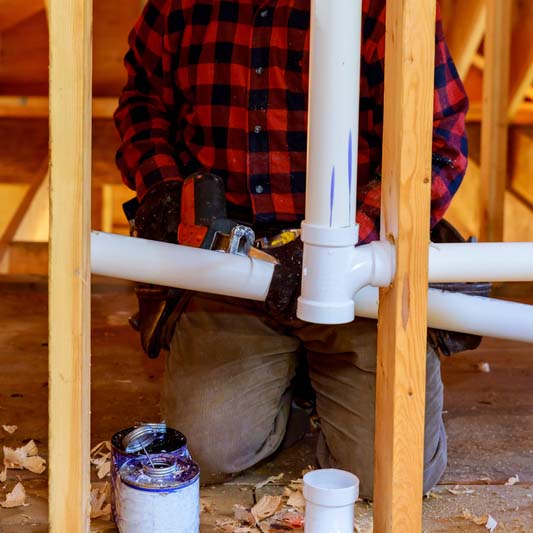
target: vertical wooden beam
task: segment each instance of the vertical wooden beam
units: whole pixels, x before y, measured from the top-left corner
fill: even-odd
[[[396,274],[391,288],[381,290],[379,307],[374,498],[374,530],[379,533],[420,532],[422,507],[427,302],[427,277],[430,209],[432,121],[433,113],[435,18],[435,3],[424,0],[392,0],[387,3],[386,34],[385,85],[382,190],[382,237],[396,244]]]
[[[506,186],[507,168],[509,65],[510,65],[511,1],[487,0],[487,29],[485,39],[485,65],[483,83],[483,102],[481,144],[481,169],[480,202],[481,209],[480,240],[501,241],[503,237],[504,206],[503,199]]]
[[[90,468],[89,458],[90,442],[90,262],[89,257],[90,219],[91,151],[92,0],[49,0],[50,42],[50,135],[51,143],[49,305],[49,449],[50,456],[49,497],[50,532],[55,533],[89,532]]]

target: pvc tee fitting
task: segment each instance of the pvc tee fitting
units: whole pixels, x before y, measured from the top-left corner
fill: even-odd
[[[307,473],[303,479],[303,494],[306,501],[305,522],[305,533],[354,533],[354,506],[359,494],[359,479],[353,474],[339,469],[322,469]]]

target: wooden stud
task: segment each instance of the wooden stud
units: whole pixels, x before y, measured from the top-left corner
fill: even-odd
[[[459,0],[455,7],[453,16],[449,17],[449,22],[446,27],[446,39],[455,62],[458,71],[461,77],[465,77],[472,63],[473,58],[477,51],[482,40],[486,25],[486,13],[485,0]]]
[[[487,0],[487,30],[485,40],[485,64],[483,82],[483,103],[481,141],[480,232],[480,240],[499,241],[503,239],[504,206],[503,199],[506,186],[507,171],[508,103],[511,26],[511,2],[496,0]]]
[[[90,497],[90,252],[91,116],[92,41],[91,36],[92,0],[50,0],[49,14],[50,30],[50,136],[51,148],[49,302],[49,509],[50,531],[54,533],[85,533],[89,531]]]
[[[509,105],[509,120],[512,120],[520,108],[533,82],[533,44],[532,40],[533,30],[533,2],[530,0],[515,0],[514,4],[516,11],[515,15],[517,20],[512,33],[510,72]]]
[[[526,101],[520,106],[509,121],[509,125],[522,126],[529,126],[533,125],[533,102],[528,102]],[[483,106],[481,101],[471,101],[469,111],[466,118],[466,123],[474,123],[482,121],[483,111]]]
[[[435,3],[422,0],[396,0],[387,3],[382,191],[382,237],[396,244],[396,274],[391,288],[381,290],[379,307],[374,498],[374,529],[377,533],[420,532],[422,525],[422,506],[427,303],[427,282],[431,173],[431,154],[433,110],[435,18]]]

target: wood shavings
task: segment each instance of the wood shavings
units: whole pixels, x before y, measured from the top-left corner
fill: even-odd
[[[38,456],[38,449],[34,441],[32,440],[24,446],[14,449],[5,446],[3,447],[4,457],[4,466],[8,469],[26,469],[37,474],[42,474],[46,468],[46,461],[42,457]]]
[[[293,511],[281,511],[275,515],[270,523],[270,527],[273,529],[292,530],[296,530],[303,529],[304,525],[304,516],[303,512]]]
[[[279,475],[275,476],[271,476],[266,479],[256,484],[254,488],[257,490],[262,488],[267,485],[279,481],[284,477],[284,473],[280,473]]]
[[[27,506],[30,504],[25,502],[26,497],[26,493],[24,488],[21,482],[18,482],[10,493],[6,494],[6,498],[4,502],[0,502],[0,506],[4,508],[14,508],[23,506]]]
[[[11,434],[15,433],[16,430],[17,432],[18,426],[14,425],[2,425],[2,429],[6,432],[11,435]]]
[[[226,533],[234,533],[238,527],[240,528],[242,533],[242,527],[238,521],[234,519],[229,518],[220,519],[216,520],[215,525],[215,531]],[[249,530],[252,531],[254,530]]]
[[[516,475],[509,478],[505,483],[506,486],[510,486],[514,485],[520,481],[519,476],[517,473]]]
[[[289,497],[286,503],[287,506],[292,507],[301,512],[305,507],[305,500],[301,491],[300,490],[292,491],[288,488],[286,488],[285,495]]]
[[[0,483],[4,483],[7,479],[7,467],[3,467],[5,468],[1,471],[0,472]]]
[[[249,508],[243,507],[245,506],[236,503],[233,507],[233,514],[235,519],[242,523],[251,525],[255,525],[256,521],[254,516],[251,512]]]
[[[281,506],[282,500],[281,496],[264,495],[256,504],[252,507],[251,512],[257,522],[260,522],[266,518],[274,515]]]
[[[102,518],[110,519],[111,515],[111,508],[110,499],[111,493],[110,484],[106,482],[102,487],[91,488],[91,513],[90,515],[91,519]]]
[[[476,492],[472,489],[465,488],[463,489],[458,486],[460,485],[456,485],[453,489],[448,488],[447,491],[455,495],[466,495],[473,494]]]
[[[103,479],[105,477],[109,475],[111,466],[111,445],[110,441],[102,441],[93,448],[90,453],[91,457],[91,464],[95,466],[97,471],[97,475],[99,479]]]
[[[476,370],[483,373],[489,373],[491,372],[491,368],[488,362],[480,362],[475,365]]]
[[[425,494],[425,498],[430,499],[441,499],[442,497],[442,496],[433,491],[429,491],[429,492]]]
[[[213,505],[211,501],[210,501],[205,498],[200,498],[200,513],[212,513],[214,509],[213,510]]]
[[[479,516],[472,514],[469,510],[465,509],[463,512],[462,518],[463,518],[479,526],[483,526],[492,533],[496,529],[497,525],[497,521],[489,514],[484,514],[486,515]]]

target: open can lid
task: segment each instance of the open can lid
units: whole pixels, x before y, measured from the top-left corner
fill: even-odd
[[[140,451],[151,445],[158,437],[162,433],[166,433],[166,425],[162,424],[142,424],[134,429],[123,437],[122,444],[126,453],[135,453]]]

